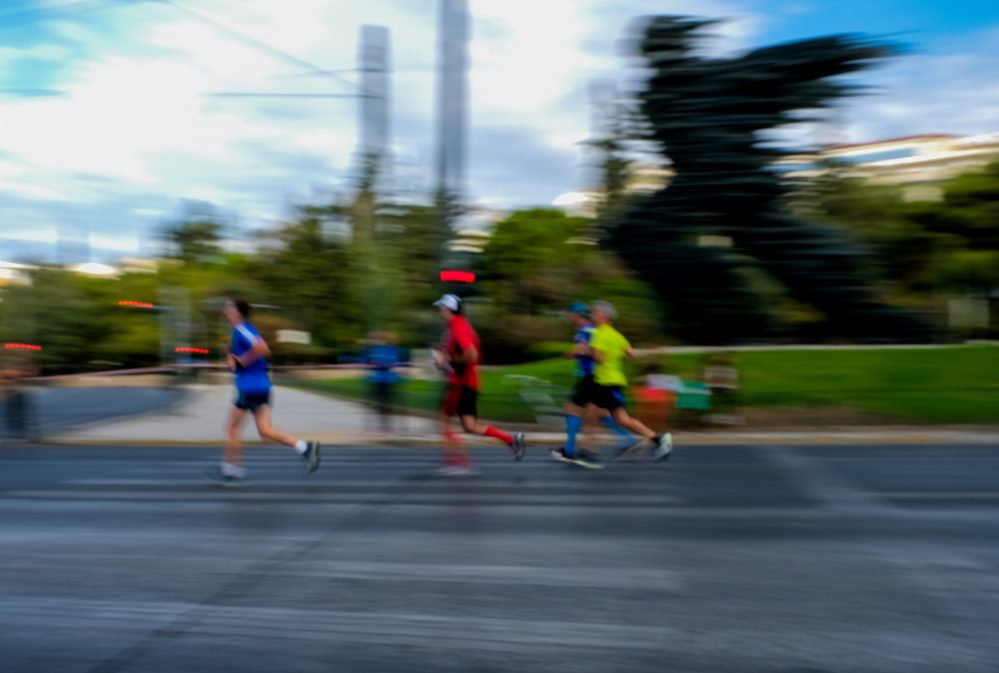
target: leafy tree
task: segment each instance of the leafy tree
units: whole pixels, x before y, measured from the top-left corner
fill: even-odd
[[[550,305],[566,294],[572,283],[572,270],[593,253],[592,246],[587,246],[579,237],[587,232],[591,222],[582,218],[570,217],[560,210],[537,208],[512,213],[498,224],[484,251],[482,265],[486,279],[499,294],[495,298],[504,308],[528,311],[533,304]]]
[[[999,161],[981,170],[961,175],[943,184],[942,198],[937,201],[907,202],[900,186],[875,184],[846,176],[834,166],[828,167],[824,174],[806,184],[801,184],[791,198],[792,207],[800,212],[848,230],[873,252],[871,273],[878,281],[888,283],[895,296],[912,305],[927,304],[933,294],[984,294],[999,286]]]
[[[288,224],[275,235],[279,247],[267,249],[247,265],[256,279],[257,295],[267,303],[279,306],[283,313],[312,334],[314,339],[325,346],[335,346],[343,325],[356,322],[362,308],[352,301],[350,287],[359,280],[351,277],[352,268],[349,249],[344,243],[330,238],[324,230],[324,223],[329,217],[342,216],[340,207],[303,207],[298,221]]]
[[[223,228],[216,209],[209,204],[198,202],[187,202],[183,205],[180,219],[166,225],[162,235],[171,248],[171,255],[188,265],[201,264],[215,260],[220,252],[221,233]]]

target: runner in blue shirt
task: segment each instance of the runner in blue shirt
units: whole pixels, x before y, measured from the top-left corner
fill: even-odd
[[[213,472],[208,475],[225,485],[241,485],[246,479],[246,470],[243,464],[241,437],[241,427],[248,412],[253,415],[260,436],[291,447],[307,461],[307,473],[312,474],[320,465],[320,443],[315,441],[303,441],[271,426],[271,384],[267,358],[270,354],[270,348],[255,327],[246,320],[250,314],[250,304],[241,300],[228,300],[222,312],[232,326],[231,338],[226,357],[227,366],[234,372],[237,395],[226,425],[227,440],[222,462],[217,472]]]

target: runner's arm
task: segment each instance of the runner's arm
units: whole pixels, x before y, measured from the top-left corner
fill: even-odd
[[[244,367],[259,359],[269,357],[271,353],[269,346],[262,337],[258,337],[251,346],[251,350],[237,359]]]
[[[456,365],[473,364],[477,362],[479,355],[477,345],[477,341],[470,329],[463,329],[453,331],[453,337],[459,351],[457,355],[452,356],[451,362]]]
[[[271,352],[267,343],[262,337],[256,334],[244,334],[250,342],[250,349],[241,356],[233,356],[233,358],[238,365],[245,367],[259,359],[269,357]]]
[[[464,364],[477,362],[478,358],[478,352],[475,346],[470,346],[464,351],[453,359],[454,363]]]

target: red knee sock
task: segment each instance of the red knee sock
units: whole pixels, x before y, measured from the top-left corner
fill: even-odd
[[[485,436],[498,439],[509,446],[513,446],[513,437],[491,425],[485,429],[484,434]]]

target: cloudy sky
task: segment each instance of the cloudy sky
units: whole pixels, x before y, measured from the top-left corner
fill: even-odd
[[[392,143],[402,186],[416,191],[429,188],[433,135],[436,0],[3,0],[0,9],[0,260],[55,250],[58,231],[86,231],[96,258],[149,249],[152,228],[175,212],[180,199],[205,200],[236,214],[245,228],[268,226],[288,212],[289,205],[349,184],[356,134],[357,102],[349,98],[217,98],[205,94],[222,91],[349,93],[354,90],[358,29],[364,23],[384,25],[392,30]],[[872,33],[908,43],[911,54],[865,76],[878,92],[844,106],[828,133],[847,143],[927,131],[972,134],[999,130],[999,5],[992,0],[897,0],[881,3],[864,0],[470,0],[473,27],[468,185],[474,202],[501,207],[551,203],[558,195],[585,185],[579,142],[587,136],[590,120],[587,89],[593,80],[625,80],[631,72],[624,39],[635,17],[656,13],[677,13],[728,18],[713,48],[721,53],[835,32]],[[331,71],[344,71],[341,77],[317,76],[277,51]]]

